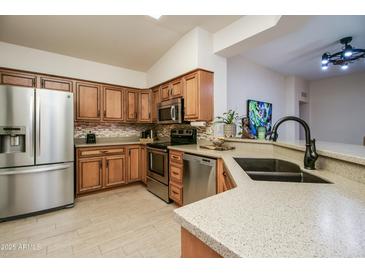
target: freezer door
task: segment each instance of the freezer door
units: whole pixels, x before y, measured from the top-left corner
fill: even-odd
[[[34,93],[34,88],[16,87],[0,85],[0,168],[34,165]]]
[[[0,221],[5,219],[55,208],[66,206],[74,203],[74,167],[73,163],[58,164],[41,166],[26,167],[6,169],[0,169]]]
[[[45,164],[67,162],[73,161],[74,157],[73,148],[74,150],[74,139],[73,132],[74,128],[73,115],[73,93],[42,89],[41,90],[36,90],[36,165]]]

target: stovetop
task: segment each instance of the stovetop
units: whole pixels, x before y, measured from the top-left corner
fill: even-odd
[[[146,145],[149,147],[163,149],[167,149],[167,147],[172,145],[172,143],[170,142],[158,142],[154,143],[150,143]]]
[[[189,144],[196,144],[197,142],[197,133],[196,129],[192,128],[188,129],[172,129],[171,131],[170,138],[170,142],[159,142],[151,143],[147,145],[149,147],[166,150],[168,146],[180,145]]]

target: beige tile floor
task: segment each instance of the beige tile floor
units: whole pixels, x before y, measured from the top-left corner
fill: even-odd
[[[114,190],[82,197],[77,199],[74,208],[61,210],[45,214],[7,222],[0,223],[0,257],[180,257],[180,227],[173,219],[173,211],[176,207],[172,204],[168,205],[147,191],[143,185],[135,184]]]

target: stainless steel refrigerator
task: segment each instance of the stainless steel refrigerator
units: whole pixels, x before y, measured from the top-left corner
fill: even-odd
[[[20,87],[0,86],[0,221],[53,209],[72,206],[74,202],[74,145],[73,132],[74,128],[73,117],[73,94],[68,92]]]

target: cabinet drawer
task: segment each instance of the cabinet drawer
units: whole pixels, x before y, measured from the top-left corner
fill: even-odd
[[[104,148],[102,149],[87,149],[79,150],[79,157],[90,157],[95,156],[112,155],[121,154],[125,154],[125,149],[123,148]]]
[[[182,185],[183,173],[183,166],[181,165],[170,163],[170,179],[173,181]]]
[[[170,150],[170,162],[178,163],[179,164],[183,164],[183,152],[178,151]]]
[[[178,205],[182,205],[183,201],[183,195],[182,186],[180,186],[174,183],[175,182],[170,182],[169,187],[169,198],[176,202]]]

